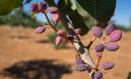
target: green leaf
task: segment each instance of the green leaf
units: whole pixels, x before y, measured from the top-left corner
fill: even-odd
[[[116,4],[116,0],[77,0],[78,4],[78,6],[79,4],[81,8],[82,8],[87,12],[95,19],[97,19],[95,20],[99,23],[98,24],[102,25],[100,24],[106,23],[110,20],[114,13],[115,8]]]
[[[129,72],[128,75],[127,79],[131,79],[131,72]]]
[[[50,6],[56,6],[55,2],[53,1],[55,0],[45,0],[46,3]]]
[[[74,28],[80,28],[81,30],[80,35],[85,35],[89,30],[89,29],[86,25],[82,16],[75,10],[76,11],[72,11],[72,13],[69,13],[69,16],[72,22]]]
[[[22,0],[0,0],[0,15],[5,15],[9,14],[12,10],[22,5]]]
[[[84,21],[83,17],[79,14],[77,10],[72,10],[72,5],[74,4],[70,4],[72,3],[68,0],[66,3],[64,0],[60,0],[57,6],[58,6],[58,7],[63,15],[69,15],[69,17],[72,22],[74,30],[76,28],[80,28],[81,30],[80,35],[84,35],[88,33],[89,30]]]
[[[58,3],[57,7],[58,7],[60,11],[63,15],[67,15],[72,11],[71,8],[71,4],[69,0],[65,1],[66,0],[60,0]]]

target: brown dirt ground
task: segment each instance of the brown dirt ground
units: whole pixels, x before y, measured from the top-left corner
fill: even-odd
[[[76,52],[70,44],[68,44],[68,48],[64,49],[54,49],[52,45],[48,40],[47,35],[52,31],[51,29],[47,29],[47,31],[45,33],[41,34],[37,34],[33,33],[33,29],[20,27],[16,29],[13,28],[8,26],[0,26],[0,74],[0,79],[89,79],[87,72],[83,72],[75,71],[75,66],[74,64]],[[114,68],[108,71],[106,71],[102,70],[104,74],[104,79],[126,79],[129,72],[131,72],[131,32],[123,32],[123,37],[121,41],[117,43],[121,46],[119,50],[115,52],[112,52],[104,51],[104,56],[103,54],[102,62],[107,61],[112,61],[116,64]],[[85,44],[88,44],[90,39],[92,38],[92,36],[90,32],[85,36],[81,38],[84,43],[85,41]],[[90,50],[92,56],[95,58],[93,47],[94,49],[93,45]],[[53,62],[49,61],[51,60],[55,60]],[[18,36],[18,38],[15,38],[15,36]],[[42,70],[43,68],[43,72]]]

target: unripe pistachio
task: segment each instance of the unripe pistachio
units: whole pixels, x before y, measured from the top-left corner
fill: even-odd
[[[36,28],[34,32],[40,34],[38,33],[43,33],[46,29],[46,27],[42,26],[40,26]]]
[[[102,65],[102,66],[104,70],[108,70],[113,68],[115,64],[111,62],[104,62]]]
[[[39,13],[40,12],[38,3],[32,3],[31,6],[31,11],[34,13]]]
[[[119,30],[115,30],[111,33],[110,38],[110,40],[113,42],[119,41],[120,40],[122,36],[122,32]]]
[[[62,37],[58,36],[57,36],[55,40],[55,43],[57,46],[61,44],[62,40]]]
[[[48,11],[53,14],[58,12],[58,9],[55,7],[50,7],[49,6]]]
[[[61,29],[62,30],[58,30],[57,33],[58,36],[63,37],[67,34],[66,33],[65,31]]]
[[[56,14],[52,14],[52,20],[56,23],[57,23],[61,20],[60,19],[59,13],[54,13]]]
[[[96,52],[102,52],[104,49],[104,45],[102,43],[98,43],[95,48]]]
[[[109,23],[106,28],[105,30],[107,35],[110,35],[115,29],[115,28],[113,24]]]
[[[92,79],[102,79],[103,75],[102,72],[98,71],[97,70],[94,74],[94,78]]]
[[[98,38],[102,36],[103,33],[101,28],[97,26],[92,27],[92,30],[91,31],[93,32],[94,36],[98,37]]]
[[[105,49],[107,49],[109,51],[116,51],[119,47],[119,45],[115,43],[111,42],[107,42],[106,44],[105,42]]]
[[[40,11],[43,13],[45,13],[47,9],[47,4],[45,2],[41,2],[39,5]]]

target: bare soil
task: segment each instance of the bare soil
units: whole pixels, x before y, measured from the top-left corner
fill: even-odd
[[[5,26],[0,26],[0,79],[90,79],[86,71],[84,72],[75,71],[75,63],[74,65],[75,60],[76,52],[71,44],[67,44],[68,47],[64,49],[54,49],[52,43],[47,39],[48,34],[52,31],[49,27],[44,34],[37,34],[33,33],[34,29],[28,28],[24,28],[20,26],[16,28],[7,25]],[[128,75],[129,72],[131,72],[131,32],[123,32],[123,37],[121,41],[117,42],[120,46],[119,50],[115,52],[110,52],[105,50],[101,62],[110,61],[114,62],[116,64],[114,68],[110,70],[106,71],[104,71],[100,66],[100,68],[104,74],[104,79],[126,79]],[[88,44],[92,37],[93,37],[91,33],[89,32],[86,36],[82,37],[81,36],[82,41],[86,44]],[[91,56],[95,59],[96,59],[95,54],[94,47],[93,45],[90,50]],[[97,43],[95,41],[94,45]]]

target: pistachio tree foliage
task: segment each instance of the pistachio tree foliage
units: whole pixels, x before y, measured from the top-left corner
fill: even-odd
[[[116,0],[59,0],[56,4],[54,0],[43,0],[43,2],[38,2],[37,1],[33,3],[32,3],[30,7],[31,11],[35,14],[39,13],[43,13],[44,14],[51,28],[56,32],[57,36],[55,41],[54,41],[56,45],[60,45],[63,39],[64,40],[69,41],[73,46],[77,53],[76,56],[76,70],[81,71],[87,71],[91,79],[103,79],[103,74],[99,67],[101,65],[104,70],[108,70],[113,68],[115,65],[112,61],[103,62],[102,65],[100,64],[101,62],[100,61],[104,52],[104,50],[107,50],[112,52],[117,50],[119,49],[119,45],[116,42],[120,40],[122,36],[122,32],[119,30],[115,28],[115,25],[109,22],[111,18],[114,14],[116,2]],[[94,37],[93,37],[88,45],[86,45],[81,42],[80,35],[82,36],[87,34],[89,30],[88,26],[86,25],[84,19],[83,21],[84,15],[83,17],[82,12],[91,16],[95,21],[94,26],[92,26],[91,31],[93,33]],[[5,15],[11,12],[13,9],[18,7],[22,5],[22,1],[20,0],[12,0],[14,1],[8,0],[1,0],[0,3],[1,6],[2,4],[2,7],[0,7],[0,15]],[[95,45],[96,57],[96,59],[93,59],[90,55],[90,54],[89,50],[95,40],[98,40],[96,39],[101,39],[101,41]],[[45,32],[48,27],[45,27],[45,25],[39,25],[35,30],[35,32],[39,34]],[[56,27],[58,22],[60,22],[63,24],[64,28],[65,29],[60,29]],[[50,20],[49,17],[47,15],[48,12],[51,13],[52,18]],[[27,2],[30,2],[30,0],[27,0]],[[7,5],[11,7],[9,7],[5,6]],[[96,61],[96,62],[93,61],[97,60]]]

